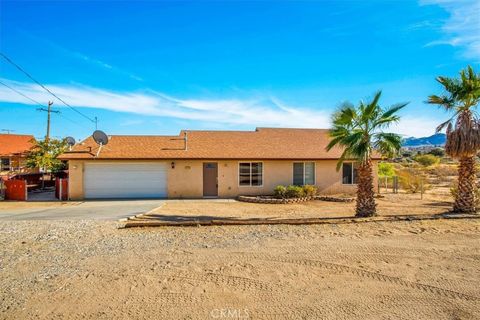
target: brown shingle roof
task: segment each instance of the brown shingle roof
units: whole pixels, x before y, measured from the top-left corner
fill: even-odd
[[[328,129],[295,129],[273,128],[258,128],[254,131],[187,131],[188,137],[187,150],[184,150],[183,131],[177,136],[131,136],[115,135],[111,136],[108,144],[102,148],[97,159],[257,159],[338,159],[341,154],[341,149],[335,148],[328,152],[324,149],[329,142]],[[98,150],[98,146],[90,136],[80,144],[75,146],[72,151],[61,156],[62,159],[94,159]]]
[[[17,154],[21,154],[25,153],[30,150],[34,143],[35,139],[33,135],[28,135],[6,134],[0,134],[0,156],[8,156]]]

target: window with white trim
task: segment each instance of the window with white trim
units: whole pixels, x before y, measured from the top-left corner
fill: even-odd
[[[342,183],[345,184],[356,184],[357,182],[357,164],[352,162],[346,162],[342,164]]]
[[[297,162],[293,163],[293,185],[303,186],[304,185],[314,185],[315,183],[315,162]]]
[[[239,186],[263,186],[263,163],[259,162],[240,162],[239,165]]]

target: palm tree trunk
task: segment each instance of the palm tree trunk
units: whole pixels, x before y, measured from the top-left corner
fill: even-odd
[[[370,159],[360,164],[357,170],[358,174],[357,181],[358,186],[357,187],[356,214],[357,217],[370,217],[376,215],[376,205],[374,197],[374,191],[373,176],[372,163]]]
[[[453,208],[454,212],[465,213],[470,213],[475,212],[475,203],[476,179],[475,156],[465,156],[460,159],[460,164],[458,170],[458,189],[456,194],[454,206]]]

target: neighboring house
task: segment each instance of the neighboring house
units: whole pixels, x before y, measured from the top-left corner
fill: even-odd
[[[342,151],[338,147],[328,152],[324,149],[329,141],[328,130],[318,129],[290,129],[258,128],[254,131],[182,131],[179,136],[129,136],[117,135],[111,136],[108,144],[100,149],[91,137],[74,147],[72,151],[59,156],[69,162],[69,197],[75,200],[101,198],[193,198],[212,197],[229,198],[241,195],[271,195],[275,186],[293,184],[297,185],[312,184],[317,186],[320,192],[326,194],[355,192],[356,169],[354,163],[346,162],[340,170],[336,170],[337,163]],[[376,173],[377,157],[374,161],[375,184],[377,180]]]
[[[26,156],[29,151],[35,144],[35,139],[33,135],[2,134],[0,134],[0,173],[2,174],[23,172],[27,171],[25,166],[26,160]]]

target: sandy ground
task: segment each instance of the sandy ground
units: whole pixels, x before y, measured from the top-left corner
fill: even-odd
[[[251,226],[117,229],[115,223],[88,221],[0,221],[0,319],[391,319],[480,319],[480,219],[464,220],[448,220],[295,226]]]
[[[353,217],[355,213],[355,202],[346,203],[340,202],[318,201],[318,200],[294,204],[255,204],[235,201],[187,200],[167,200],[163,206],[151,212],[162,219],[179,221],[188,219],[207,220],[213,218],[245,219],[250,218],[304,218],[327,217]],[[420,194],[384,194],[382,198],[376,198],[378,214],[382,216],[418,214],[438,214],[448,212],[453,207],[449,196],[426,194],[422,200]]]

